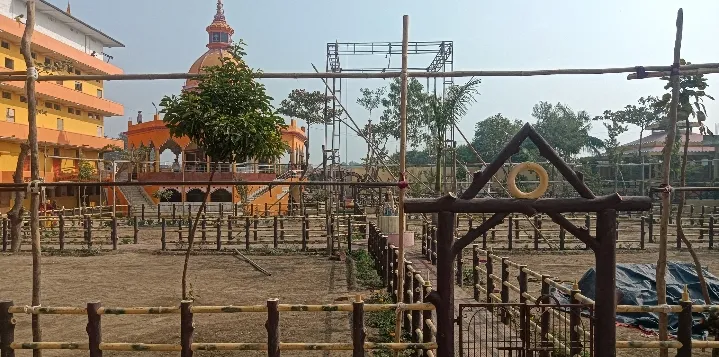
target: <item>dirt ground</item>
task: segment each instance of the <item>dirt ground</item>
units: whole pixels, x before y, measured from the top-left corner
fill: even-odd
[[[180,281],[184,256],[178,255],[156,255],[148,253],[123,252],[125,253],[86,257],[43,256],[42,301],[44,306],[83,306],[90,301],[101,301],[104,306],[120,307],[141,306],[175,306],[179,304],[181,292]],[[318,304],[344,301],[348,295],[344,262],[332,261],[320,256],[289,255],[285,256],[251,256],[253,260],[273,274],[269,278],[230,255],[207,255],[191,257],[189,281],[198,305],[243,305],[264,304],[268,298],[279,298],[281,303]],[[179,343],[179,315],[141,315],[109,316],[102,319],[103,342]],[[307,312],[297,313],[281,312],[281,342],[351,342],[348,314],[343,312]],[[266,342],[265,313],[240,313],[236,314],[195,314],[195,342]],[[32,260],[29,255],[7,256],[0,256],[0,299],[13,299],[16,305],[29,305],[31,297],[31,270]],[[72,342],[87,342],[85,330],[86,316],[42,315],[43,341]],[[30,318],[24,315],[16,315],[18,322],[16,328],[16,341],[31,341]],[[75,356],[87,353],[76,351],[45,351],[44,356]],[[148,355],[146,352],[104,352],[106,356]],[[238,352],[201,352],[208,356],[238,355]],[[260,356],[267,352],[242,352],[241,355]],[[17,356],[31,356],[31,351],[17,351]],[[308,355],[307,353],[290,351],[282,355]],[[173,356],[178,353],[151,353],[158,356]],[[342,351],[326,355],[349,355]]]

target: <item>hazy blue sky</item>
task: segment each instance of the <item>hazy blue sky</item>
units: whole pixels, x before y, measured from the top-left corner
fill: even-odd
[[[330,1],[322,0],[225,0],[225,16],[236,32],[233,38],[247,42],[248,63],[267,72],[312,72],[311,62],[324,69],[326,43],[334,41],[401,41],[402,15],[410,15],[410,41],[454,40],[456,70],[538,69],[612,67],[643,65],[667,65],[671,63],[677,8],[684,7],[684,36],[682,57],[692,62],[719,62],[719,51],[715,37],[719,30],[719,0],[662,1],[656,0],[632,1],[607,0],[599,1],[488,1],[466,0],[449,1],[399,0]],[[184,72],[206,49],[207,35],[205,31],[215,12],[215,0],[72,0],[72,13],[124,43],[127,47],[111,50],[115,63],[129,73]],[[462,123],[463,130],[471,136],[475,123],[495,113],[531,122],[531,107],[539,101],[562,102],[577,110],[585,110],[596,116],[606,109],[619,109],[645,95],[659,95],[664,92],[661,80],[626,81],[626,75],[594,75],[520,78],[483,78],[478,100]],[[126,129],[126,120],[140,110],[152,114],[152,101],[158,102],[163,95],[177,93],[183,81],[131,81],[107,83],[107,97],[125,105],[126,116],[106,119],[106,133],[113,136]],[[387,85],[385,80],[348,80],[343,86],[350,113],[359,123],[366,123],[367,113],[355,103],[360,88]],[[268,90],[278,103],[294,88],[324,89],[321,80],[265,80]],[[343,160],[357,160],[365,154],[365,146],[355,135],[349,135],[349,147],[341,146]],[[344,67],[378,67],[387,63],[383,56],[342,58]],[[719,116],[719,103],[707,103],[709,127],[713,130]],[[423,67],[429,64],[431,57],[410,55],[410,67]],[[719,96],[719,75],[710,75],[710,94]],[[311,152],[315,163],[320,159],[320,140],[313,140]],[[603,137],[606,130],[597,124],[593,133]],[[633,130],[621,138],[626,142],[639,133]],[[63,9],[67,0],[49,0]],[[322,132],[319,128],[312,130],[314,138],[320,139]],[[395,55],[391,63],[399,65],[401,58]]]

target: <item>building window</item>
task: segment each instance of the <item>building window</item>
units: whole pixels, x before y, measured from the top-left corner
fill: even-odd
[[[98,137],[102,137],[103,135],[103,127],[101,126],[97,126],[97,135]]]
[[[103,98],[103,90],[99,89],[97,89],[97,97],[99,98]]]
[[[76,69],[75,71],[74,71],[76,75],[81,75],[81,71]]]
[[[60,149],[56,147],[54,148],[53,149],[53,156],[59,157],[60,155]]]
[[[6,121],[9,122],[15,122],[15,109],[11,108],[7,108],[6,113]]]
[[[12,99],[12,94],[9,92],[4,92],[3,90],[2,94],[2,98],[5,99]]]
[[[46,66],[50,66],[52,65],[52,61],[51,58],[47,57],[46,58],[45,56],[44,63]]]
[[[36,53],[32,52],[31,53],[31,58],[36,59],[37,57]]]
[[[3,41],[0,42],[0,45],[2,48],[9,49],[9,44],[8,42],[3,40]]]
[[[61,106],[58,104],[53,104],[53,109],[55,110],[59,110],[57,111],[61,110]]]
[[[20,100],[22,103],[26,103],[27,102],[27,98],[24,96],[20,96]]]
[[[5,58],[5,68],[12,69],[14,69],[14,60],[9,58]]]
[[[75,111],[72,107],[68,107],[68,113],[73,114],[75,113]]]
[[[61,118],[57,118],[57,130],[63,131],[64,129],[64,119]]]
[[[82,82],[80,82],[76,81],[75,84],[75,90],[80,91],[84,90],[83,89]]]
[[[75,112],[75,114],[79,116],[80,115],[82,115],[82,111],[78,109],[76,109]]]
[[[46,109],[47,108],[48,108],[52,109],[53,105],[51,102],[45,102]]]

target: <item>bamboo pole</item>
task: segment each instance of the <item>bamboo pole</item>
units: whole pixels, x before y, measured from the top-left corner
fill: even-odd
[[[411,78],[470,77],[522,77],[560,75],[590,75],[631,73],[635,76],[640,67],[647,72],[648,77],[661,77],[652,72],[666,72],[671,70],[671,66],[632,66],[628,67],[592,68],[556,69],[524,70],[479,70],[436,72],[415,71],[407,72],[407,77]],[[191,73],[152,73],[150,74],[84,75],[44,75],[38,77],[38,81],[81,80],[92,81],[164,80],[179,79],[197,79],[203,74]],[[366,73],[350,73],[346,72],[338,73],[324,72],[320,73],[304,72],[260,72],[253,76],[260,79],[347,79],[388,79],[400,77],[402,72]],[[704,63],[683,66],[685,70],[696,71],[707,73],[716,73],[719,69],[719,63]],[[6,82],[27,80],[25,74],[10,72],[0,74],[0,81]],[[687,72],[679,75],[692,75],[697,73]]]
[[[407,75],[408,57],[409,15],[403,15],[403,22],[402,49],[402,64],[400,94],[400,138],[399,171],[400,179],[398,203],[398,218],[399,222],[398,233],[398,251],[397,294],[397,303],[404,303],[404,294],[402,290],[404,286],[403,282],[405,278],[405,249],[404,245],[405,219],[405,212],[404,205],[406,189],[406,176],[405,178],[406,164],[407,128],[407,95],[408,79]],[[398,312],[396,316],[395,327],[395,341],[400,343],[402,334],[402,314]]]
[[[163,352],[181,352],[181,344],[156,344],[134,343],[100,343],[100,350],[105,351]],[[29,343],[15,342],[10,345],[13,350],[89,350],[89,343],[64,342],[47,342]],[[266,351],[268,347],[266,343],[192,343],[191,347],[192,351],[210,351],[253,350]],[[316,350],[346,350],[350,351],[354,348],[352,343],[284,343],[279,343],[280,350],[305,350],[309,351]],[[437,344],[433,342],[421,343],[386,343],[364,342],[364,350],[393,350],[397,351],[404,350],[437,349]]]
[[[659,255],[657,263],[656,274],[657,304],[662,305],[666,304],[666,279],[667,257],[667,241],[669,217],[671,213],[670,186],[671,153],[674,146],[678,113],[678,103],[680,88],[680,79],[678,75],[672,75],[671,79],[672,85],[672,93],[670,110],[669,115],[669,122],[663,154],[662,173],[662,185],[666,188],[661,195],[662,208],[661,213],[659,247]],[[679,69],[681,56],[681,46],[683,26],[683,11],[680,7],[677,14],[676,25],[676,33],[673,58],[673,65],[675,69]],[[666,313],[659,313],[659,339],[665,342],[668,338],[668,318]],[[660,350],[660,357],[667,357],[669,352],[665,349]]]

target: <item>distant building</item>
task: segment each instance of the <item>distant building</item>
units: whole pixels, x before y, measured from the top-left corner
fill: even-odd
[[[107,99],[102,81],[67,80],[58,82],[40,82],[36,84],[40,173],[45,182],[78,181],[80,158],[98,159],[100,150],[107,145],[123,146],[121,141],[106,138],[104,134],[104,118],[124,115],[123,105]],[[121,43],[65,11],[44,0],[36,0],[36,23],[32,46],[32,54],[41,72],[66,75],[103,74],[121,74],[121,69],[103,60],[104,48],[125,47]],[[12,183],[21,143],[28,141],[28,121],[27,100],[23,82],[3,82],[0,91],[0,181]],[[20,43],[25,27],[23,23],[26,18],[26,0],[0,0],[0,71],[26,71],[26,64],[20,52]],[[57,206],[76,207],[80,202],[80,191],[76,188],[47,189],[47,198],[57,202]],[[100,189],[87,188],[85,203],[100,203]],[[11,193],[0,193],[0,211],[6,212],[11,205]],[[29,156],[25,161],[24,179],[29,182],[30,174]],[[95,168],[98,161],[90,161]]]

